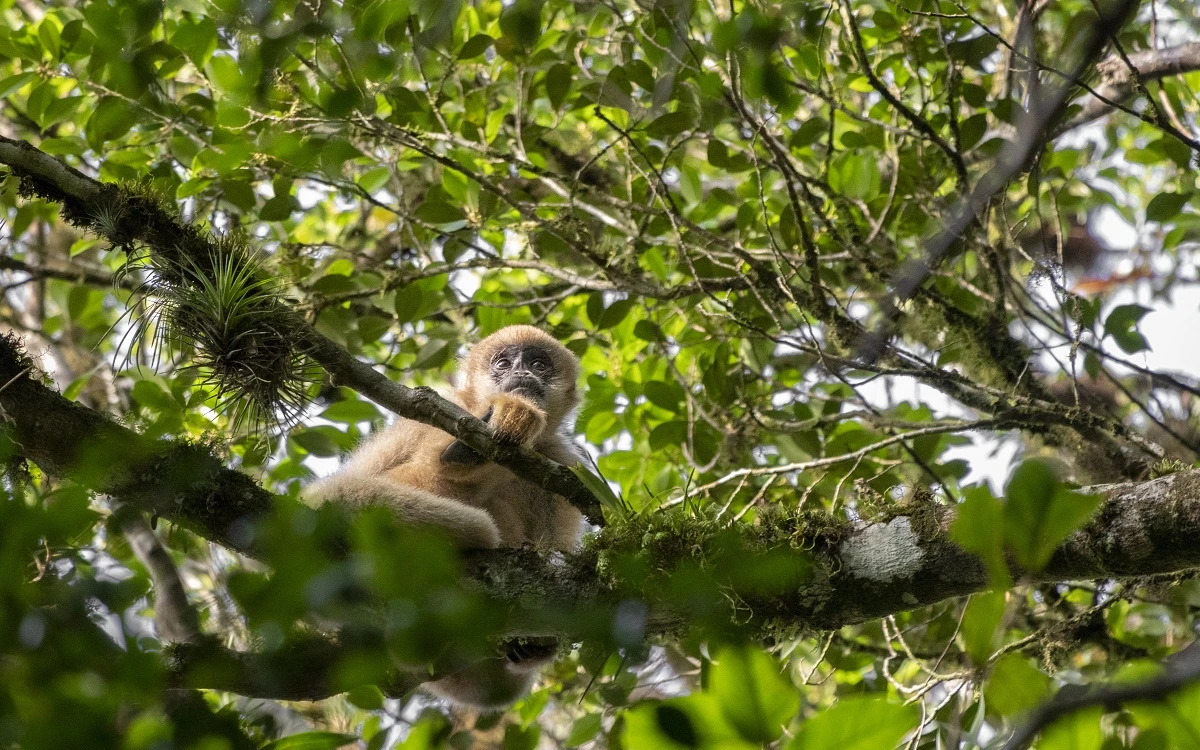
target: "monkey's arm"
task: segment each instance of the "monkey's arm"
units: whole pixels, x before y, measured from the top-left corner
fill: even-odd
[[[417,466],[431,462],[424,452],[445,433],[408,420],[402,420],[360,447],[336,473],[310,485],[304,492],[305,500],[315,505],[333,501],[351,512],[375,505],[389,509],[400,522],[434,527],[442,530],[463,548],[494,548],[499,546],[500,536],[494,521],[485,511],[416,486],[433,487],[439,470],[437,464]],[[394,470],[403,466],[414,481],[399,482],[384,475]]]
[[[431,527],[444,531],[459,547],[477,549],[499,547],[500,534],[493,520],[485,511],[427,491],[397,483],[384,477],[363,475],[340,471],[338,473],[314,483],[307,488],[304,494],[306,500],[315,505],[333,501],[351,512],[369,507],[385,507],[402,523]]]

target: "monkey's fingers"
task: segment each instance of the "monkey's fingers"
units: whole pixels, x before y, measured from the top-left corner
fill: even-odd
[[[491,409],[492,413],[489,423],[492,427],[497,440],[524,445],[534,442],[545,430],[547,419],[545,412],[532,401],[516,394],[504,393],[494,396]]]

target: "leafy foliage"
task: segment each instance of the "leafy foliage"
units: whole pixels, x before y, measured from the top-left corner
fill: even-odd
[[[1100,498],[1075,488],[1196,462],[1195,378],[1155,369],[1146,358],[1179,343],[1150,336],[1150,324],[1194,278],[1190,253],[1200,231],[1194,163],[1197,73],[1187,66],[1118,87],[1110,65],[1197,38],[1194,3],[1160,0],[1108,34],[1105,64],[1068,59],[1104,7],[1085,0],[1038,4],[941,1],[605,2],[554,0],[341,0],[323,3],[168,0],[0,1],[0,131],[112,185],[94,211],[16,165],[0,181],[6,251],[1,315],[67,397],[150,435],[207,443],[270,490],[288,496],[386,421],[380,408],[315,367],[297,329],[305,324],[404,384],[444,387],[464,346],[510,323],[540,325],[579,356],[585,373],[576,430],[606,481],[589,479],[611,522],[584,554],[608,580],[667,599],[689,622],[656,622],[634,595],[602,612],[541,612],[542,624],[590,634],[563,652],[537,689],[499,717],[464,715],[390,684],[397,664],[422,677],[493,652],[507,616],[460,578],[464,563],[439,539],[368,514],[352,522],[288,505],[252,531],[262,559],[250,562],[164,521],[158,529],[205,629],[229,653],[252,653],[345,698],[254,706],[223,690],[173,691],[179,685],[236,687],[229,660],[178,669],[149,628],[148,575],[120,533],[116,502],[13,458],[0,511],[0,747],[462,747],[485,736],[505,747],[925,748],[992,745],[1063,684],[1140,676],[1194,634],[1195,580],[1041,582],[1056,547],[1095,516]],[[993,590],[823,632],[770,606],[837,575],[838,545],[859,524],[907,516],[918,543],[954,507],[953,538],[986,564]],[[1040,747],[1190,747],[1193,688],[1160,703],[1078,712],[1043,734]],[[976,219],[905,295],[893,291],[1013,141],[1039,143],[1034,158],[981,203]],[[1047,132],[1026,133],[1024,113],[1077,62],[1085,72]],[[304,651],[331,621],[346,626],[334,655]],[[1093,114],[1086,88],[1104,90],[1125,109]],[[1016,471],[988,469],[988,451],[1017,449]],[[1119,252],[1099,240],[1116,226],[1137,238]]]

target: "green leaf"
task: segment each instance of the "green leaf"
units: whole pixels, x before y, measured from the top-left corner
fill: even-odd
[[[573,68],[563,63],[556,63],[547,72],[545,79],[546,92],[551,104],[556,110],[561,108],[569,92],[574,76]]]
[[[1051,467],[1043,461],[1030,460],[1023,462],[1013,473],[1005,490],[1005,528],[1006,538],[1017,562],[1029,571],[1037,571],[1043,568],[1058,545],[1073,531],[1081,526],[1101,505],[1102,495],[1089,495],[1072,491],[1062,486]]]
[[[346,698],[351,704],[365,710],[372,711],[379,710],[383,708],[385,697],[378,687],[371,685],[362,685],[351,690],[347,693]]]
[[[459,53],[459,59],[464,60],[471,59],[483,55],[485,51],[495,43],[495,39],[489,35],[480,33],[473,36],[464,43]]]
[[[171,37],[171,43],[188,57],[197,67],[202,68],[208,61],[217,48],[218,40],[218,30],[216,24],[208,18],[190,16],[181,19],[174,33]]]
[[[604,479],[600,476],[582,465],[570,466],[572,471],[605,508],[623,509],[624,504]]]
[[[290,735],[270,742],[262,746],[262,750],[335,750],[347,744],[357,742],[358,736],[331,732],[319,731],[314,731]]]
[[[1148,204],[1146,208],[1146,217],[1147,221],[1162,222],[1169,221],[1177,216],[1190,197],[1190,193],[1179,193],[1163,192],[1155,196]]]
[[[673,412],[678,411],[684,397],[683,389],[676,384],[653,380],[643,383],[643,392],[649,402],[663,409]]]
[[[882,750],[897,747],[903,738],[916,727],[920,714],[917,706],[892,704],[882,697],[855,697],[842,698],[829,708],[804,722],[795,738],[788,746],[789,750]]]
[[[331,421],[350,424],[379,420],[382,416],[377,407],[369,401],[355,398],[342,400],[331,405],[320,414],[321,418]]]
[[[976,664],[984,664],[993,653],[998,644],[998,635],[997,630],[1004,614],[1006,598],[1004,590],[972,595],[964,614],[961,633],[967,652]]]
[[[99,365],[92,368],[87,372],[73,380],[63,392],[63,398],[73,401],[87,384],[99,369]]]
[[[1011,577],[1004,559],[1004,505],[985,487],[972,487],[964,490],[964,500],[958,505],[955,519],[950,530],[951,538],[963,548],[980,556],[987,566],[993,586],[999,589],[1008,589],[1011,585]]]
[[[173,412],[180,410],[180,405],[172,395],[156,382],[149,380],[139,380],[133,384],[132,396],[140,404],[164,412]]]
[[[502,750],[533,750],[537,747],[541,734],[540,726],[535,725],[522,727],[516,724],[511,724],[505,728],[502,746]]]
[[[658,425],[651,431],[648,441],[649,446],[652,451],[658,451],[671,446],[681,446],[687,441],[687,422],[680,420],[672,420]]]
[[[869,199],[879,194],[882,183],[882,176],[873,152],[864,151],[842,154],[836,159],[834,167],[830,173],[830,184],[836,190],[851,198]]]
[[[726,750],[748,750],[759,746],[744,741],[726,721],[717,698],[708,693],[698,693],[687,696],[659,702],[649,701],[641,703],[624,714],[625,728],[622,739],[623,746],[632,750],[643,748],[658,750],[679,750],[699,747]]]
[[[115,96],[104,96],[99,101],[85,125],[86,140],[93,150],[99,150],[105,142],[116,139],[130,130],[135,123],[134,117],[127,104],[123,99]]]
[[[387,183],[391,176],[391,170],[388,166],[384,165],[367,171],[358,177],[357,184],[364,190],[369,193],[373,193],[383,188]]]
[[[813,144],[820,138],[829,132],[829,122],[818,116],[805,121],[793,134],[789,141],[789,145],[793,148],[799,149]]]
[[[292,211],[298,208],[293,197],[287,194],[275,196],[267,200],[259,211],[259,218],[265,221],[283,221],[290,218]]]
[[[682,111],[664,113],[647,125],[646,130],[647,134],[654,138],[663,139],[682,133],[691,127],[694,122],[693,118],[689,113]]]
[[[574,722],[565,742],[567,747],[577,747],[591,741],[600,731],[602,727],[602,716],[598,713],[590,713],[581,717]]]
[[[460,208],[435,200],[431,201],[427,200],[415,211],[417,218],[432,224],[447,224],[464,220],[464,215]]]
[[[1105,320],[1104,327],[1105,334],[1113,337],[1114,341],[1127,353],[1135,353],[1149,348],[1148,341],[1135,329],[1138,323],[1152,309],[1136,304],[1126,304],[1114,308]]]
[[[724,716],[746,740],[763,743],[774,741],[782,735],[783,729],[795,716],[800,706],[799,696],[791,681],[782,676],[778,664],[758,647],[723,648],[714,658],[709,681],[709,690],[718,699]]]
[[[661,343],[667,340],[661,328],[655,323],[649,320],[643,319],[635,323],[633,332],[636,337],[644,341]]]
[[[503,9],[500,16],[499,23],[503,36],[521,49],[529,49],[537,43],[542,34],[541,10],[543,5],[543,0],[517,0]]]
[[[1043,732],[1036,745],[1037,750],[1100,750],[1104,745],[1104,733],[1101,723],[1104,712],[1103,707],[1096,706],[1069,713],[1046,728]],[[1197,735],[1191,733],[1179,747],[1194,746]],[[1137,742],[1134,747],[1142,748],[1142,742]]]
[[[225,53],[210,58],[207,65],[209,77],[218,90],[228,93],[235,93],[240,91],[244,85],[242,74],[236,59]]]
[[[1006,717],[1015,716],[1043,703],[1049,696],[1050,678],[1034,667],[1028,658],[1018,653],[1008,653],[998,659],[987,682],[984,692],[988,707]]]
[[[397,322],[402,324],[413,321],[420,312],[423,302],[423,292],[421,287],[415,283],[396,291],[394,307],[397,318]]]
[[[7,97],[34,79],[35,74],[31,72],[23,72],[0,80],[0,98]]]
[[[616,300],[604,310],[596,324],[597,330],[602,330],[614,327],[622,322],[635,305],[635,299]]]
[[[337,442],[321,428],[311,428],[293,431],[290,435],[291,440],[311,454],[322,457],[331,457],[338,456],[341,452]]]
[[[1134,747],[1138,750],[1164,748],[1191,748],[1196,746],[1196,738],[1200,736],[1200,685],[1192,684],[1172,693],[1162,700],[1152,701],[1132,702],[1126,705],[1140,733],[1150,735],[1159,742],[1138,742]],[[1147,675],[1142,679],[1150,679],[1153,675]]]

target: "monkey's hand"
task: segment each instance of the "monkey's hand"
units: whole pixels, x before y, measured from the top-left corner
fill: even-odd
[[[492,427],[495,436],[498,441],[525,445],[530,444],[540,437],[546,426],[546,415],[535,403],[528,399],[514,394],[496,394],[482,418]],[[441,455],[441,462],[459,464],[466,466],[478,466],[486,462],[483,457],[460,440],[455,440]]]
[[[545,412],[532,400],[512,393],[501,393],[493,396],[490,408],[491,415],[488,421],[497,440],[505,443],[528,445],[537,440],[545,429],[547,420]]]

